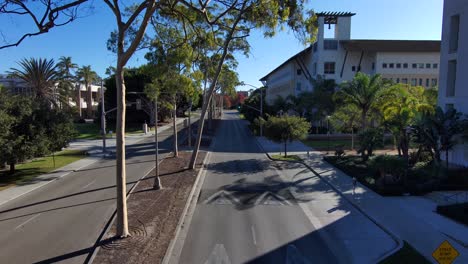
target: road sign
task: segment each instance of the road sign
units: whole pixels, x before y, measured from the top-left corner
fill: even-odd
[[[435,260],[440,264],[450,264],[459,256],[459,252],[446,240],[442,242],[440,246],[434,251],[432,255]]]

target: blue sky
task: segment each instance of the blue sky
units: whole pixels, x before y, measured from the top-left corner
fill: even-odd
[[[318,12],[323,11],[348,11],[356,13],[352,20],[352,27],[351,38],[356,39],[417,39],[440,40],[441,31],[443,0],[309,0],[307,6]],[[102,5],[100,1],[94,1],[96,7],[90,14],[77,20],[73,23],[53,30],[47,34],[26,39],[20,46],[0,50],[0,73],[4,73],[12,67],[16,67],[16,62],[25,57],[41,57],[57,59],[61,56],[71,56],[74,62],[80,65],[90,65],[99,75],[104,76],[105,69],[116,62],[115,55],[106,49],[106,42],[110,33],[115,27],[115,20],[108,8]],[[248,39],[251,45],[251,52],[248,58],[240,54],[236,56],[240,64],[237,70],[242,81],[257,86],[262,85],[258,80],[294,54],[305,48],[295,38],[292,33],[284,31],[269,39],[264,39],[261,32],[253,32]],[[13,41],[23,32],[28,29],[28,22],[2,14],[0,18],[0,43],[6,40]],[[145,63],[144,52],[138,52],[130,61],[129,66],[138,66]],[[248,90],[252,87],[239,87],[240,90]]]

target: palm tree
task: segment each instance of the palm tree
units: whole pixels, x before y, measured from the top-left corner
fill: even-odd
[[[87,117],[92,117],[93,112],[92,103],[92,95],[91,84],[95,81],[97,80],[97,73],[92,70],[90,65],[86,66],[82,66],[82,67],[78,69],[77,74],[78,79],[84,84],[87,90],[86,103],[87,101]],[[78,92],[79,96],[79,100],[81,101],[81,93],[80,91]],[[81,106],[79,103],[80,107],[80,117],[81,115]]]
[[[59,87],[59,91],[63,97],[66,97],[67,101],[71,95],[71,91],[75,90],[74,89],[74,85],[73,83],[74,77],[71,71],[77,68],[77,64],[73,63],[71,57],[69,57],[61,56],[57,64],[59,71],[60,76]]]
[[[59,79],[59,75],[57,68],[53,59],[49,60],[40,58],[40,59],[31,58],[29,59],[23,59],[18,63],[21,68],[19,69],[15,68],[11,68],[10,75],[25,81],[32,90],[34,97],[41,100],[45,100],[47,102],[52,105],[57,105],[57,102],[60,98],[57,97],[56,90],[56,84]]]
[[[345,82],[341,85],[341,89],[336,93],[336,100],[342,100],[344,104],[348,104],[356,106],[359,110],[361,115],[361,123],[362,129],[366,129],[368,123],[367,121],[370,110],[374,109],[376,103],[381,95],[383,90],[389,85],[381,79],[380,73],[372,76],[359,72],[355,76],[351,82]]]

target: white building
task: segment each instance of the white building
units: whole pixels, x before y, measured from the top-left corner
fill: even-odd
[[[445,0],[443,14],[440,72],[440,83],[438,99],[438,105],[444,109],[453,108],[465,114],[468,114],[468,19],[468,1],[464,0]],[[449,161],[459,165],[468,166],[468,142],[463,142],[460,138],[460,143],[449,154]]]
[[[31,95],[32,93],[31,88],[27,84],[27,83],[22,80],[18,78],[12,78],[5,75],[0,75],[0,84],[10,91],[10,92],[14,94],[18,94]],[[91,86],[92,98],[92,104],[95,109],[98,106],[100,98],[100,86],[92,84]],[[82,110],[86,109],[87,105],[86,98],[87,90],[84,84],[78,83],[74,83],[75,91],[77,90],[77,86],[79,85],[81,96],[81,106]],[[69,104],[76,107],[77,93],[75,92],[73,98],[69,98]]]
[[[277,96],[297,95],[305,91],[312,91],[313,88],[310,81],[321,76],[327,79],[333,79],[338,83],[351,80],[358,71],[370,74],[380,73],[382,77],[397,82],[428,87],[436,86],[438,82],[440,51],[440,41],[416,40],[363,40],[351,39],[351,17],[356,14],[347,12],[324,12],[316,14],[318,18],[318,32],[316,42],[311,46],[295,55],[266,75],[260,80],[267,86],[266,99],[267,103],[271,104]],[[330,34],[325,34],[328,29]]]

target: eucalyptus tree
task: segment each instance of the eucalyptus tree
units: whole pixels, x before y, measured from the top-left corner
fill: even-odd
[[[59,72],[57,71],[57,67],[53,59],[50,60],[41,58],[39,59],[32,58],[28,59],[23,59],[18,63],[21,68],[11,68],[10,75],[23,80],[32,91],[34,97],[41,100],[47,101],[51,105],[56,106],[60,98],[57,95],[56,85],[59,80]]]
[[[92,93],[92,84],[97,80],[98,76],[96,72],[92,70],[90,65],[86,65],[88,66],[83,66],[78,69],[77,72],[77,79],[85,86],[86,90],[86,104],[87,102],[86,114],[88,118],[92,118],[93,116]],[[81,107],[81,91],[79,87],[78,90],[78,100],[79,110],[80,118],[82,114]]]

